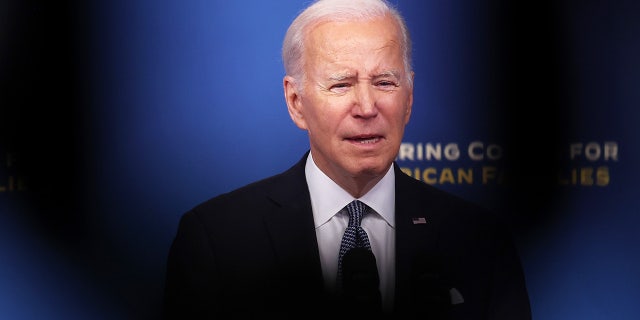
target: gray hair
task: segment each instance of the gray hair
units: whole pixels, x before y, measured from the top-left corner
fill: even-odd
[[[412,70],[411,53],[411,39],[404,19],[397,10],[385,0],[316,0],[295,18],[287,30],[282,47],[282,56],[285,72],[300,82],[304,81],[303,72],[303,59],[305,38],[309,29],[322,22],[331,21],[364,21],[389,15],[394,19],[399,26],[401,33],[401,47],[403,51],[403,57],[406,79],[410,85],[412,81],[410,75]]]

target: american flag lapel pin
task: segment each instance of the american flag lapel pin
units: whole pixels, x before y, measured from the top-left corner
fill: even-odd
[[[412,217],[412,222],[414,225],[419,224],[426,224],[427,222],[426,218],[422,217],[414,217],[413,219]]]

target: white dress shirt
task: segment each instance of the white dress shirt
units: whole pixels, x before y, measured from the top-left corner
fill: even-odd
[[[305,173],[310,195],[318,245],[325,286],[329,290],[336,290],[338,255],[343,235],[348,223],[349,217],[345,212],[339,213],[346,205],[355,199],[326,175],[316,166],[310,153],[306,162]],[[362,228],[366,231],[374,254],[376,258],[378,272],[380,277],[380,288],[384,310],[392,310],[395,284],[395,175],[392,165],[382,179],[367,193],[358,199],[375,211],[364,216],[361,223]]]

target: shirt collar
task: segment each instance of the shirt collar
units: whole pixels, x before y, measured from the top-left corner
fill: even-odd
[[[305,173],[310,195],[315,225],[316,229],[325,223],[355,198],[338,185],[319,169],[313,160],[310,152],[306,162]],[[378,213],[391,227],[395,227],[395,174],[392,164],[384,177],[367,193],[358,199]]]

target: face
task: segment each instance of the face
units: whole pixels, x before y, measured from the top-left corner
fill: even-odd
[[[304,68],[305,77],[301,91],[296,86],[296,80],[288,76],[284,79],[285,95],[290,115],[297,126],[308,131],[312,155],[319,168],[340,185],[348,184],[355,179],[365,181],[379,179],[385,174],[398,152],[405,126],[409,121],[413,97],[413,90],[409,80],[414,75],[405,73],[402,50],[399,40],[400,30],[391,18],[385,17],[369,21],[347,22],[324,22],[310,31],[305,43]]]

